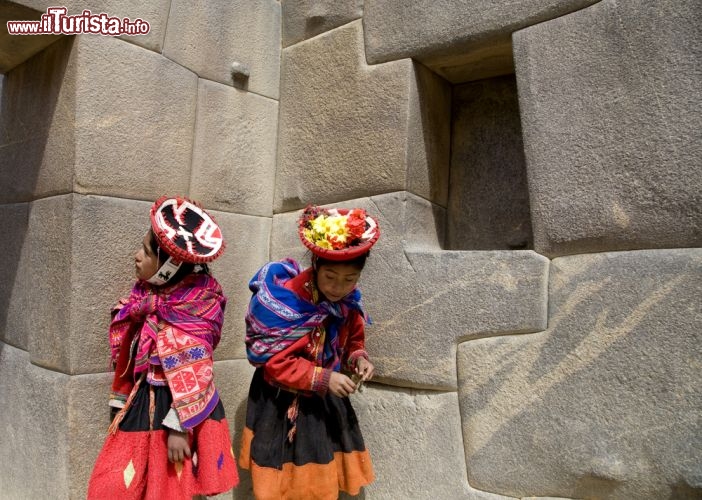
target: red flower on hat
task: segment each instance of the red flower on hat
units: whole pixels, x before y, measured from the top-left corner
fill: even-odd
[[[363,235],[366,229],[366,214],[364,210],[358,209],[354,209],[349,212],[347,221],[346,226],[353,240],[360,239]]]

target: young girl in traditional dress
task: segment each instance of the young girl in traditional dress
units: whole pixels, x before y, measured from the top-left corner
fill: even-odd
[[[364,324],[367,320],[356,285],[371,247],[379,237],[378,223],[363,210],[326,209],[307,207],[299,221],[299,236],[313,254],[311,267],[301,272],[298,263],[290,259],[268,263],[252,279],[249,286],[253,294],[246,317],[248,360],[257,367],[251,383],[239,462],[242,467],[251,471],[254,493],[258,500],[290,500],[337,499],[340,491],[355,495],[374,479],[373,468],[348,396],[356,391],[362,382],[371,379],[375,370],[364,348]]]
[[[113,364],[115,371],[110,402],[114,416],[107,438],[96,462],[88,487],[88,500],[128,499],[165,500],[189,499],[196,495],[210,495],[228,491],[239,482],[223,406],[213,382],[213,352],[220,339],[226,299],[218,282],[210,275],[207,265],[222,253],[224,244],[220,228],[204,210],[188,199],[162,197],[151,207],[151,225],[134,257],[137,280],[129,296],[121,300],[113,310],[109,336]]]

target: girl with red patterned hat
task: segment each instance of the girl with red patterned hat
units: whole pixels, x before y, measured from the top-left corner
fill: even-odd
[[[112,362],[115,370],[110,399],[113,417],[106,440],[96,462],[88,487],[88,499],[176,500],[225,492],[238,485],[238,476],[223,406],[213,380],[213,352],[220,339],[226,299],[218,282],[210,274],[207,265],[224,251],[224,241],[219,227],[208,213],[188,199],[162,197],[151,207],[151,226],[134,257],[137,280],[129,296],[121,300],[113,310],[109,332]]]
[[[370,249],[379,237],[378,223],[363,210],[327,209],[308,207],[299,219],[298,230],[301,240],[312,252],[312,266],[301,271],[298,263],[290,259],[269,263],[256,273],[248,285],[253,292],[246,318],[246,342],[248,359],[256,368],[250,387],[239,464],[251,472],[256,499],[337,499],[341,490],[354,496],[374,479],[373,468],[349,396],[374,375],[374,368],[364,348],[364,323],[368,321],[357,284]]]

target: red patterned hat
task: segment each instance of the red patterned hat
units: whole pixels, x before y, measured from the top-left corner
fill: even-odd
[[[151,208],[151,225],[159,246],[165,250],[176,261],[198,264],[208,263],[216,259],[224,251],[225,243],[220,228],[209,214],[194,202],[184,197],[164,197],[158,199]]]
[[[378,239],[380,235],[380,230],[377,221],[362,209],[329,209],[313,206],[308,206],[301,215],[298,222],[298,233],[303,244],[319,257],[334,261],[344,261],[353,259],[368,252]]]

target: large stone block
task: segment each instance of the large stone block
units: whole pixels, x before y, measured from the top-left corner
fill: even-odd
[[[3,222],[1,226],[3,237],[0,241],[0,255],[4,255],[4,263],[0,268],[0,325],[0,341],[18,348],[27,350],[31,327],[27,313],[32,305],[32,291],[28,275],[29,271],[29,264],[30,246],[27,240],[27,235],[29,223],[29,204],[22,204],[0,205],[0,218]]]
[[[699,1],[619,2],[605,0],[582,11],[517,32],[514,36],[515,58],[528,174],[535,250],[548,256],[626,249],[691,247],[702,245],[702,174],[702,101],[698,78],[702,59],[702,47],[698,20],[702,13]]]
[[[171,4],[170,0],[157,0],[146,2],[142,2],[138,0],[63,0],[59,5],[67,8],[67,14],[71,16],[82,15],[83,11],[88,10],[94,15],[104,13],[111,18],[115,17],[121,19],[128,18],[132,22],[138,19],[148,22],[150,27],[149,33],[145,35],[133,36],[124,35],[119,38],[156,52],[161,52],[165,35],[169,9]],[[57,6],[57,2],[52,0],[14,0],[14,3],[23,5],[38,11],[34,17],[26,19],[39,20],[41,15],[47,13],[47,8]],[[26,38],[44,38],[45,35],[37,37],[23,37]]]
[[[0,424],[4,437],[0,442],[0,452],[6,458],[0,474],[0,483],[3,498],[13,499],[58,498],[75,499],[84,498],[90,472],[109,425],[109,411],[107,406],[110,378],[105,374],[72,377],[32,365],[25,351],[0,343],[0,400],[10,402],[0,416]]]
[[[308,203],[328,203],[386,192],[408,189],[441,205],[445,205],[448,177],[448,130],[450,90],[446,82],[408,60],[368,67],[364,59],[361,21],[356,21],[309,40],[284,49],[282,62],[280,120],[274,213],[303,208]]]
[[[173,0],[171,4],[168,28],[163,53],[169,58],[197,73],[200,77],[230,85],[234,83],[251,91],[274,99],[278,99],[281,40],[281,8],[279,2],[272,0],[249,1],[239,0],[220,2]],[[235,62],[244,65],[250,72],[249,78],[232,80],[232,66]]]
[[[363,498],[392,500],[400,498],[413,499],[425,498],[487,500],[498,500],[504,498],[496,495],[484,494],[471,488],[467,481],[457,396],[455,392],[441,393],[384,388],[374,384],[368,384],[363,391],[352,396],[352,401],[360,422],[366,446],[370,452],[376,476],[375,482],[365,488]],[[440,467],[431,464],[434,459],[440,461]]]
[[[123,41],[106,37],[82,36],[77,40],[77,89],[75,119],[76,158],[74,191],[151,200],[165,193],[186,193],[190,180],[190,170],[197,95],[197,79],[196,75],[162,56]]]
[[[1,140],[0,159],[4,201],[17,202],[71,191],[148,199],[153,199],[166,192],[186,192],[189,184],[197,90],[197,76],[158,54],[114,38],[86,35],[60,41],[8,73],[3,85]]]
[[[456,389],[456,343],[467,338],[509,333],[533,332],[546,328],[547,259],[531,251],[458,252],[441,250],[439,244],[443,219],[441,211],[426,201],[405,193],[393,193],[365,199],[351,200],[337,205],[362,207],[378,219],[382,237],[372,251],[360,283],[367,309],[374,322],[366,329],[366,345],[377,368],[378,380],[388,384],[423,388]],[[271,250],[273,258],[291,257],[303,260],[307,252],[296,235],[297,212],[274,217]]]
[[[67,376],[31,365],[26,352],[0,342],[0,399],[6,403],[0,417],[0,427],[4,436],[0,443],[0,452],[4,458],[0,474],[0,485],[3,497],[16,499],[47,498],[67,497],[69,485],[67,456],[69,447],[69,440],[66,431],[67,396],[66,385]],[[42,471],[32,475],[28,477],[28,471]]]
[[[458,351],[459,394],[469,482],[478,488],[516,497],[544,494],[573,498],[699,498],[702,491],[702,462],[698,450],[702,447],[701,408],[702,314],[698,305],[702,286],[702,250],[692,249],[593,254],[554,259],[550,278],[549,325],[546,331],[529,335],[488,338],[462,343]]]
[[[515,30],[566,14],[596,2],[598,0],[534,0],[526,2],[497,2],[489,0],[466,2],[462,0],[423,0],[408,2],[400,2],[389,0],[367,0],[364,7],[364,27],[367,61],[372,64],[410,57],[423,62],[450,81],[457,83],[500,75],[512,72],[511,46],[508,39]]]
[[[104,371],[110,361],[107,334],[110,310],[120,297],[127,294],[134,280],[134,267],[133,256],[149,226],[148,215],[150,204],[146,202],[74,194],[42,199],[32,203],[26,241],[31,249],[29,261],[29,281],[32,285],[32,306],[26,312],[31,327],[28,344],[32,362],[51,369],[71,374]]]
[[[209,208],[254,215],[272,217],[277,133],[278,103],[270,99],[217,83],[200,79],[190,195]]]
[[[363,0],[354,0],[343,2],[331,0],[283,0],[281,4],[282,8],[282,39],[283,47],[308,39],[362,17],[363,13]]]
[[[75,158],[74,121],[75,117],[76,95],[75,56],[72,56],[73,38],[65,37],[7,73],[3,79],[0,115],[0,201],[7,203],[30,201],[35,197],[68,192],[72,189]]]
[[[451,138],[451,183],[449,191],[447,230],[447,248],[454,250],[488,250],[527,249],[532,247],[532,241],[526,169],[520,123],[516,83],[513,75],[474,82],[454,87],[453,92]]]
[[[245,358],[245,327],[244,318],[251,293],[248,288],[248,281],[260,267],[266,263],[269,257],[269,242],[271,227],[271,219],[212,211],[210,212],[220,225],[227,244],[226,250],[211,266],[213,274],[219,281],[228,299],[225,314],[225,320],[221,343],[215,352],[215,359]]]

